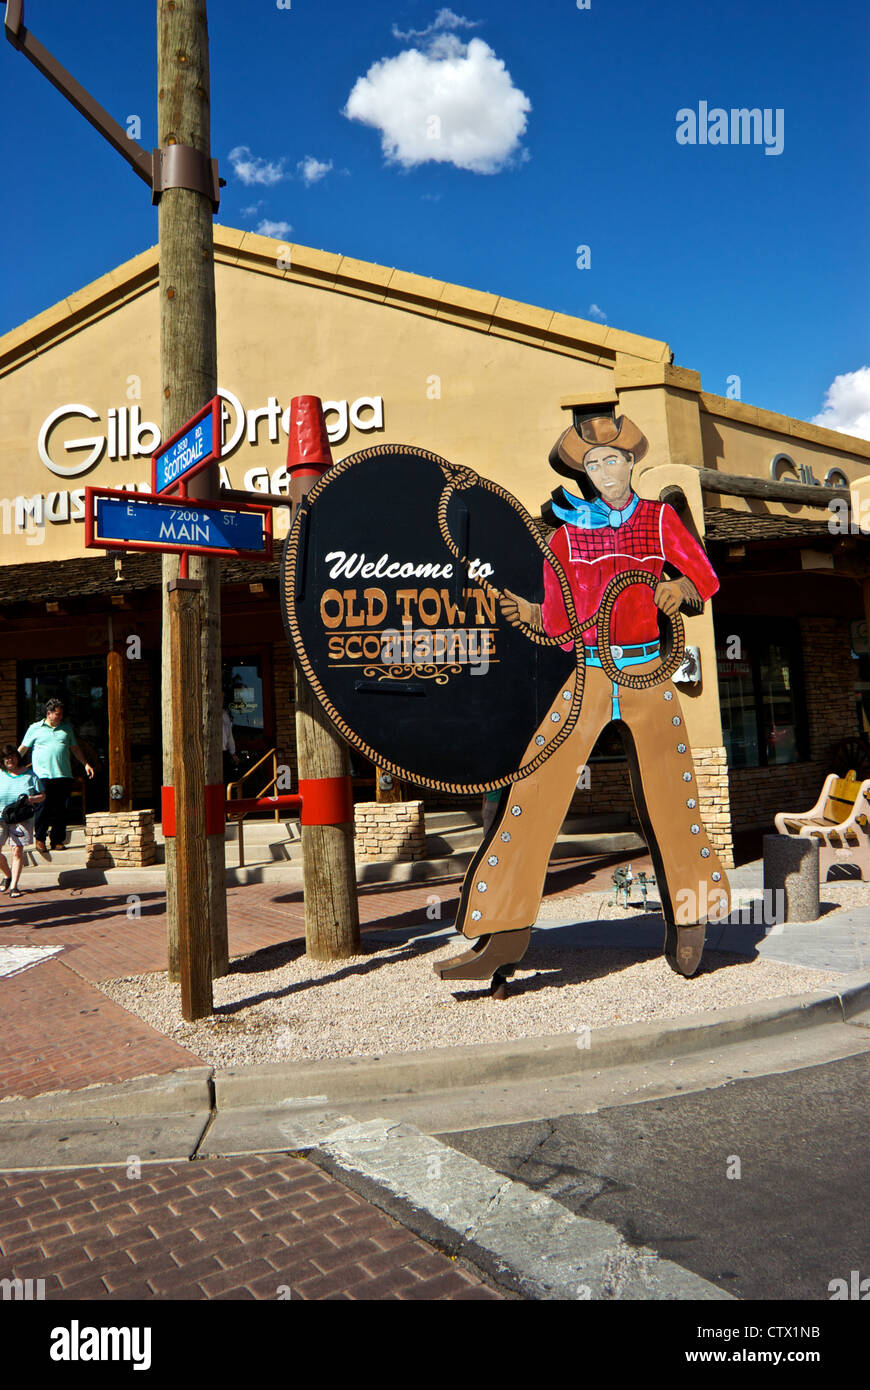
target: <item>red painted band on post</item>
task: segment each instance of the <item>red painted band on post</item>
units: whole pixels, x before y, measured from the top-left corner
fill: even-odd
[[[163,785],[161,789],[161,818],[164,837],[174,837],[176,833],[175,816],[174,787]]]
[[[351,780],[348,776],[299,779],[299,791],[302,797],[301,825],[305,826],[346,824],[353,822],[353,805]]]
[[[225,831],[225,815],[226,793],[225,785],[221,783],[205,785],[205,801],[206,835],[223,835]]]
[[[226,790],[223,783],[206,785],[204,788],[206,835],[223,835],[225,827],[225,804]],[[161,816],[164,837],[174,837],[176,833],[176,822],[174,792],[174,786],[161,786]]]

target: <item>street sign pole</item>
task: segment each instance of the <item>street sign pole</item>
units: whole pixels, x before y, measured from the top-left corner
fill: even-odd
[[[198,581],[180,578],[169,584],[171,675],[173,730],[176,895],[179,930],[179,967],[183,1018],[192,1021],[209,1015],[213,1012],[211,940],[207,875],[208,867],[205,799],[203,793],[205,770],[200,682],[201,586]]]
[[[222,783],[207,785],[202,690],[202,582],[186,575],[188,560],[224,554],[266,560],[272,559],[272,509],[270,505],[226,505],[219,501],[189,501],[184,475],[171,479],[178,496],[136,494],[121,489],[85,488],[85,543],[88,548],[161,551],[178,557],[181,573],[167,585],[171,707],[173,782],[163,786],[162,800],[164,837],[168,855],[173,850],[175,914],[178,925],[177,967],[184,1019],[192,1021],[212,1013],[213,936],[209,890],[209,837],[220,837],[223,848],[226,792]],[[154,457],[154,476],[164,476],[180,456],[189,461],[200,449],[187,449],[182,438],[177,452],[166,448]],[[180,434],[196,437],[198,416]],[[116,758],[111,768],[121,767]]]
[[[189,185],[164,187],[159,204],[161,349],[160,358],[164,440],[173,436],[217,394],[216,335],[212,202],[207,193]],[[167,587],[180,577],[180,560],[169,554],[163,560],[163,780],[166,787],[177,786],[182,769],[172,749],[187,750],[198,735],[202,742],[204,767],[198,795],[203,799],[223,791],[220,602],[220,560],[190,556],[189,578],[200,582],[201,630],[200,655],[201,720],[188,697],[172,700],[174,674],[171,653],[178,616]],[[210,91],[206,0],[157,0],[158,142],[162,152],[182,144],[199,152],[205,168],[210,162]],[[203,841],[197,836],[190,853],[205,856],[194,870],[188,865],[193,881],[205,886],[211,932],[211,969],[215,978],[228,972],[228,958],[223,825],[213,823]],[[179,898],[177,857],[182,840],[187,841],[189,803],[178,806],[175,837],[166,837],[167,923],[170,978],[180,978],[181,916],[190,906]],[[191,477],[187,490],[192,501],[217,496],[216,464]],[[194,996],[194,1008],[202,1004],[202,996]]]

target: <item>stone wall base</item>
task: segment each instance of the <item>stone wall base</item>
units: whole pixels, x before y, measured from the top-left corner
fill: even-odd
[[[95,812],[86,816],[85,841],[88,867],[103,868],[123,867],[128,868],[145,867],[156,863],[156,848],[154,830],[154,813],[151,809],[131,812]]]
[[[355,817],[356,857],[359,862],[373,862],[389,860],[409,861],[423,859],[425,852],[425,820],[422,800],[389,803],[361,802],[354,807]]]
[[[724,746],[692,747],[698,793],[699,807],[708,837],[725,868],[734,867],[728,768]]]

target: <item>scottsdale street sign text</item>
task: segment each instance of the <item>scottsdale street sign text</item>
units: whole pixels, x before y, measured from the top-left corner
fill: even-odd
[[[159,494],[186,481],[211,463],[219,459],[221,454],[221,400],[216,396],[152,455],[152,493]]]

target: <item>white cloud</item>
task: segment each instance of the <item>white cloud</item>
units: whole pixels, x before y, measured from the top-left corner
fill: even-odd
[[[261,220],[256,229],[257,233],[268,237],[279,238],[285,238],[292,230],[292,225],[285,221],[276,221],[268,219]]]
[[[496,174],[519,150],[519,142],[526,129],[531,102],[515,85],[504,64],[482,39],[474,38],[466,45],[455,34],[439,33],[427,44],[425,52],[413,47],[393,58],[379,60],[354,85],[342,114],[381,131],[382,147],[387,160],[408,169],[427,162],[446,163],[475,173]]]
[[[472,21],[457,15],[450,8],[442,8],[438,12],[434,21],[423,30],[414,30],[402,31],[394,24],[392,30],[393,36],[398,39],[404,40],[416,38],[425,38],[441,31],[462,28],[470,29],[480,27],[481,21]]]
[[[254,216],[260,209],[263,205],[263,200],[256,202],[258,203],[241,208],[241,214],[245,216]]]
[[[234,174],[245,186],[260,185],[272,185],[287,177],[281,160],[278,164],[252,155],[248,146],[238,146],[230,151],[229,156]]]
[[[333,168],[333,161],[324,162],[318,161],[314,156],[307,156],[302,160],[298,162],[297,169],[306,186],[310,186],[325,177]]]
[[[597,304],[593,303],[589,307],[588,311],[591,317],[596,319],[602,322],[606,322],[607,318],[606,314]]]
[[[810,423],[842,432],[864,439],[870,439],[870,366],[864,366],[855,371],[838,375],[826,392],[823,409]]]

